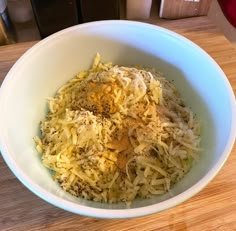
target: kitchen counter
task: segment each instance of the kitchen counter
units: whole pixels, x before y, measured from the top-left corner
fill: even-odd
[[[152,230],[173,230],[177,231],[192,230],[236,230],[236,146],[234,146],[230,156],[226,163],[220,172],[209,185],[196,195],[180,205],[160,213],[138,218],[119,220],[109,220],[85,217],[74,214],[64,211],[49,204],[39,198],[22,185],[11,172],[0,155],[0,231],[14,230],[21,231],[44,230],[84,230],[88,231],[97,230],[111,231],[138,230],[143,230],[147,231]],[[197,17],[179,20],[158,22],[159,25],[172,30],[186,37],[194,42],[202,48],[215,59],[227,76],[236,94],[236,50],[224,36],[207,17]],[[22,54],[37,42],[28,42],[0,47],[0,84],[14,63]],[[155,21],[149,22],[156,25]]]

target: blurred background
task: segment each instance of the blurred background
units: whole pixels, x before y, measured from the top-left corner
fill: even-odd
[[[162,20],[174,20],[189,17],[196,17],[206,15],[217,25],[232,44],[236,47],[236,30],[228,18],[226,12],[222,11],[222,7],[219,3],[228,1],[226,0],[150,0],[0,0],[0,45],[4,45],[19,42],[39,40],[49,35],[67,27],[91,21],[113,19],[119,19],[143,21],[155,24]],[[232,2],[236,3],[236,0],[229,0]],[[236,9],[234,11],[236,15]]]

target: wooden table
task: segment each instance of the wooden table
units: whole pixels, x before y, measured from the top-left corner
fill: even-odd
[[[21,231],[42,230],[84,230],[88,231],[95,230],[113,231],[136,230],[172,230],[176,231],[193,230],[199,230],[203,231],[208,230],[236,230],[236,146],[235,146],[228,160],[223,168],[217,176],[208,186],[195,196],[182,204],[166,211],[156,214],[140,218],[121,220],[109,220],[84,217],[67,212],[52,206],[36,196],[23,186],[15,177],[8,168],[0,156],[0,231],[13,230]],[[194,18],[172,21],[164,21],[157,24],[175,31],[183,35],[196,43],[212,56],[221,67],[227,76],[236,94],[236,51],[233,47],[218,29],[205,17]],[[14,63],[26,50],[32,46],[35,42],[18,44],[0,47],[0,81],[2,81],[8,71]]]

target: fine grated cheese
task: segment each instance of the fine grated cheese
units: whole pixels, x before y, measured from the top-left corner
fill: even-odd
[[[161,73],[153,69],[146,69],[113,65],[109,63],[101,63],[99,54],[97,55],[91,69],[81,72],[58,90],[54,98],[48,98],[49,112],[44,120],[40,121],[41,137],[35,137],[36,149],[42,156],[42,161],[45,166],[53,171],[53,177],[61,186],[65,190],[73,195],[91,200],[109,203],[123,201],[129,204],[137,197],[144,198],[165,193],[189,171],[200,152],[200,126],[193,113],[189,108],[185,106],[177,90],[172,83],[165,79]]]

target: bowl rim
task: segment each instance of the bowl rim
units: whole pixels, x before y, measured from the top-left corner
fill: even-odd
[[[0,113],[0,130],[2,131],[0,134],[0,147],[3,158],[13,173],[21,182],[27,188],[42,199],[55,206],[70,212],[91,217],[104,218],[126,218],[139,217],[163,211],[179,204],[192,197],[200,191],[215,177],[222,167],[229,156],[234,145],[236,134],[236,110],[235,97],[229,81],[223,71],[210,55],[209,55],[201,48],[193,42],[181,35],[177,33],[159,26],[141,22],[122,20],[107,20],[105,21],[101,21],[91,22],[73,26],[55,33],[35,44],[20,57],[12,67],[4,79],[0,89],[0,105],[4,105],[6,101],[5,97],[7,92],[8,87],[14,79],[13,77],[14,73],[23,61],[28,58],[31,54],[42,47],[46,43],[48,43],[58,37],[71,31],[78,30],[82,28],[107,25],[119,25],[123,24],[152,30],[157,32],[161,32],[178,40],[183,42],[202,55],[209,60],[209,61],[217,70],[227,90],[230,102],[230,106],[232,110],[232,114],[231,129],[229,133],[229,138],[223,152],[219,159],[211,169],[195,184],[183,192],[171,198],[156,204],[146,206],[137,208],[117,209],[106,209],[90,207],[73,203],[62,198],[60,198],[42,188],[31,180],[18,166],[15,160],[11,156],[7,140],[4,134],[4,128],[3,113]]]

